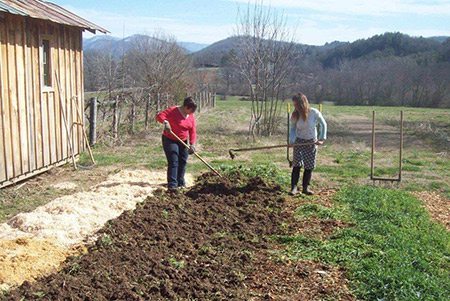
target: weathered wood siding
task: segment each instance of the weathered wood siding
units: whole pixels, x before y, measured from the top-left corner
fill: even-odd
[[[53,166],[63,164],[71,155],[69,145],[69,140],[73,142],[75,156],[79,154],[84,148],[81,129],[75,125],[72,129],[72,124],[78,120],[76,106],[82,115],[84,110],[83,75],[82,30],[76,28],[39,20],[6,14],[0,20],[0,181],[0,187],[2,187],[44,171]],[[53,84],[49,87],[45,86],[43,81],[42,50],[41,44],[43,38],[50,40],[51,47],[51,78]],[[63,119],[62,109],[65,111],[71,137],[67,135]],[[58,77],[61,84],[63,106],[61,108],[57,82]]]

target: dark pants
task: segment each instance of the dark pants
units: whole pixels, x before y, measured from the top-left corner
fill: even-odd
[[[296,187],[297,187],[300,177],[300,175],[301,167],[298,167],[294,166],[292,170],[291,181],[291,189],[293,189]],[[305,169],[304,171],[302,184],[303,190],[306,190],[310,184],[313,170],[311,169]]]
[[[181,187],[185,186],[185,179],[184,179],[186,168],[187,160],[189,155],[188,153],[188,149],[179,142],[178,141],[174,141],[162,135],[162,141],[163,147],[167,160],[168,164],[167,175],[168,188],[174,188]]]

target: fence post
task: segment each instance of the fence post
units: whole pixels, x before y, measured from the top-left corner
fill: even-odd
[[[89,124],[89,144],[93,147],[96,143],[97,135],[96,131],[97,123],[97,101],[98,101],[96,97],[94,97],[90,99],[90,105]]]
[[[161,104],[160,93],[157,93],[157,112],[160,112],[161,110]]]
[[[215,108],[216,104],[216,99],[217,95],[215,92],[213,95],[213,100],[212,107]]]
[[[112,130],[113,138],[116,139],[118,138],[118,131],[120,114],[119,111],[119,95],[117,95],[115,101],[113,105],[113,117]]]
[[[201,100],[199,93],[195,92],[194,95],[195,95],[195,99],[198,105],[198,112],[200,113],[202,109],[202,105]]]
[[[145,116],[145,120],[144,122],[145,126],[145,130],[147,130],[148,129],[149,121],[150,101],[151,103],[151,94],[149,93],[147,98],[146,99]]]

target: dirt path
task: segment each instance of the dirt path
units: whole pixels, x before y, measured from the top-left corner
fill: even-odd
[[[63,270],[58,273],[41,279],[33,284],[26,283],[5,299],[9,300],[34,299],[37,294],[44,299],[51,300],[220,300],[354,300],[347,287],[347,283],[342,271],[314,262],[291,262],[275,261],[272,252],[278,246],[268,237],[279,234],[285,234],[290,230],[282,225],[292,222],[292,213],[279,187],[268,185],[259,179],[253,179],[243,187],[237,182],[220,181],[209,176],[184,194],[170,194],[161,191],[149,198],[133,212],[128,212],[108,224],[99,232],[100,238],[87,254],[67,261]]]

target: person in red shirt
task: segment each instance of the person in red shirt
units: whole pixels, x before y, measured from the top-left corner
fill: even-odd
[[[196,110],[197,105],[192,97],[186,97],[182,106],[173,106],[161,112],[156,115],[156,120],[164,125],[164,130],[162,136],[162,143],[168,164],[167,175],[168,189],[173,190],[184,187],[186,184],[184,179],[188,157],[191,154],[195,152],[195,145],[197,137],[196,132],[196,122],[194,114]],[[191,146],[189,149],[182,145],[170,132],[171,131],[187,144]]]

